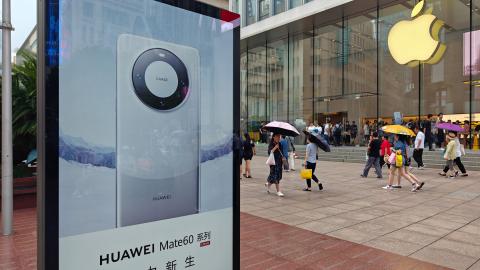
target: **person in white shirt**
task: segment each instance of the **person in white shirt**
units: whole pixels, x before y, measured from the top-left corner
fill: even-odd
[[[420,129],[418,125],[416,125],[414,129],[416,136],[415,140],[414,145],[413,159],[415,160],[417,164],[419,169],[424,169],[423,158],[423,154],[425,142],[425,135]]]

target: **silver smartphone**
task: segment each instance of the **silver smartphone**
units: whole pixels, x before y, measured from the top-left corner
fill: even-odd
[[[116,108],[117,138],[117,227],[127,226],[198,213],[199,205],[199,186],[200,108],[199,78],[198,74],[200,57],[196,49],[180,45],[128,34],[119,35],[117,46],[117,104]]]

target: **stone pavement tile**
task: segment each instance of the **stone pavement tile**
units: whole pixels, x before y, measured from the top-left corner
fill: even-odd
[[[437,236],[433,236],[426,234],[409,230],[405,229],[401,229],[385,235],[386,237],[393,238],[404,241],[412,243],[415,243],[424,246],[426,246],[434,242],[439,239],[441,239]]]
[[[319,221],[335,225],[339,228],[341,228],[351,226],[360,222],[360,221],[352,219],[340,217],[341,216],[332,216],[330,217],[324,218],[320,220]]]
[[[479,243],[473,244],[446,239],[441,239],[431,245],[430,246],[430,247],[435,248],[446,250],[459,254],[470,257],[476,258],[480,258],[480,247]]]
[[[388,251],[394,253],[406,256],[415,252],[423,247],[423,245],[402,241],[398,240],[398,239],[386,236],[382,236],[370,241],[365,243],[365,245]]]
[[[397,229],[387,226],[379,225],[374,222],[370,221],[366,222],[364,222],[353,225],[348,227],[348,228],[371,234],[377,236],[381,236],[389,233],[396,230]]]
[[[462,269],[462,270],[466,269],[470,266],[477,261],[477,259],[470,257],[451,252],[451,251],[430,247],[426,247],[418,251],[410,256],[410,257],[424,261],[433,263],[441,265],[455,269]]]
[[[240,206],[240,210],[244,212],[251,212],[256,210],[260,210],[264,209],[264,208],[257,205],[247,204],[243,204]]]
[[[470,270],[480,270],[480,260],[478,261],[469,268],[467,269]]]
[[[272,217],[271,220],[290,225],[298,225],[310,222],[314,221],[313,220],[313,219],[295,215],[293,214],[292,214],[281,215],[283,216]]]
[[[480,235],[480,225],[475,225],[469,224],[465,226],[460,228],[459,231],[475,234]]]
[[[257,210],[249,212],[250,214],[261,217],[266,218],[278,217],[279,216],[285,215],[286,214],[277,211],[273,211],[269,209],[260,209],[262,210]]]
[[[373,234],[368,233],[348,228],[344,228],[327,234],[327,235],[342,239],[356,243],[364,243],[373,239],[377,237]]]
[[[299,216],[307,218],[314,220],[316,220],[324,218],[329,216],[329,215],[322,213],[319,212],[314,210],[305,210],[303,211],[294,213],[296,214],[294,215]]]
[[[475,245],[480,245],[480,235],[478,234],[473,234],[460,231],[454,231],[443,238],[449,240],[463,242]]]
[[[442,228],[429,226],[428,225],[420,224],[416,223],[418,224],[413,224],[404,228],[404,229],[412,231],[414,231],[428,235],[442,237],[446,235],[450,232],[450,230]]]
[[[435,216],[421,221],[419,224],[423,224],[428,226],[444,228],[450,230],[455,230],[465,225],[467,223],[460,223],[450,220],[446,220]]]
[[[360,212],[356,210],[337,215],[337,217],[339,217],[351,219],[359,221],[366,221],[374,219],[378,217],[377,215],[369,214]]]
[[[323,234],[331,232],[339,229],[337,225],[324,222],[320,221],[313,221],[311,222],[305,223],[298,226],[300,228],[314,232],[319,233],[323,233]]]

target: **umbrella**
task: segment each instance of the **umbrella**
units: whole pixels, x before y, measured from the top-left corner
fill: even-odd
[[[331,152],[331,150],[329,144],[322,136],[318,131],[318,129],[312,129],[312,131],[310,132],[306,130],[303,131],[307,136],[312,135],[310,136],[311,142],[313,142],[314,143],[325,152]]]
[[[300,134],[297,129],[288,123],[276,121],[274,121],[269,123],[263,127],[266,130],[274,133],[275,134],[279,134],[287,136],[291,136],[294,137],[299,135]]]
[[[456,124],[450,123],[443,122],[445,123],[440,123],[435,127],[442,129],[457,132],[463,132],[466,130],[460,126]]]
[[[416,135],[412,130],[404,126],[400,125],[386,125],[381,128],[382,130],[383,131],[387,133],[397,134],[401,135],[414,136]]]

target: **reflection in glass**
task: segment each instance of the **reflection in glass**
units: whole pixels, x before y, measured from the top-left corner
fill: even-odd
[[[278,14],[285,11],[286,9],[286,0],[274,0],[274,13],[277,14]]]
[[[258,4],[259,6],[259,20],[262,20],[269,17],[270,13],[270,0],[259,0]]]
[[[267,101],[266,88],[267,79],[266,64],[266,50],[264,46],[249,50],[248,55],[248,126],[248,131],[257,131],[263,121],[266,121],[266,105]]]

